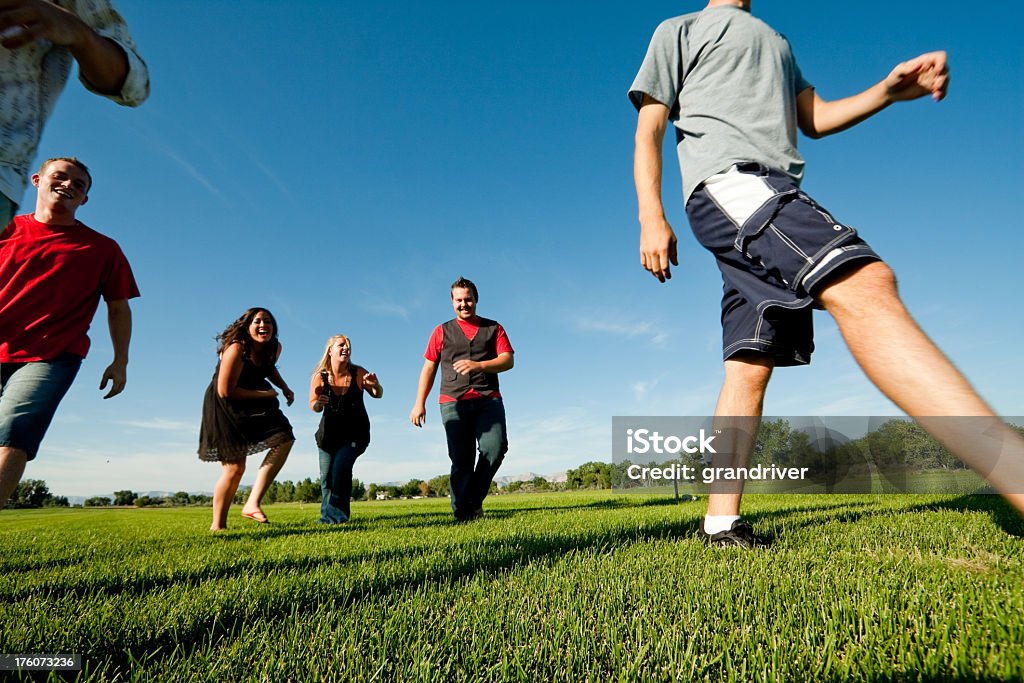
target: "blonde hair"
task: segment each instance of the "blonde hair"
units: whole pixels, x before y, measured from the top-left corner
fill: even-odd
[[[333,345],[339,340],[343,340],[348,344],[351,350],[351,343],[348,337],[342,334],[336,334],[328,339],[325,346],[324,352],[320,360],[317,364],[312,376],[316,376],[323,372],[330,372],[330,351]]]

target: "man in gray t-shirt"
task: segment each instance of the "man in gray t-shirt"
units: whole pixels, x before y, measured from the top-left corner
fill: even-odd
[[[641,265],[663,283],[671,277],[671,265],[678,265],[675,234],[665,218],[661,197],[662,143],[669,121],[675,128],[687,215],[697,240],[714,254],[724,280],[722,325],[725,378],[715,411],[719,436],[715,466],[745,466],[753,447],[768,382],[775,366],[806,364],[813,349],[810,308],[825,308],[836,320],[853,355],[875,385],[911,416],[977,416],[985,419],[964,423],[922,421],[922,426],[972,467],[988,474],[988,481],[1024,514],[1024,440],[998,420],[965,379],[914,323],[897,294],[894,274],[851,227],[840,222],[799,188],[804,163],[797,149],[797,128],[813,139],[845,130],[896,102],[929,96],[938,101],[945,96],[949,81],[945,52],[927,53],[896,66],[881,82],[854,96],[830,102],[823,101],[799,71],[786,38],[750,14],[750,0],[711,0],[704,10],[665,21],[657,29],[628,96],[638,109],[634,171],[639,206]],[[739,518],[743,481],[713,482],[700,534],[708,544],[753,547],[768,543]],[[1000,438],[980,438],[986,429],[995,431]]]
[[[669,119],[677,129],[677,149],[684,178],[684,204],[701,181],[737,162],[758,161],[789,174],[798,183],[802,177],[804,162],[797,149],[797,95],[811,86],[801,75],[786,38],[743,9],[730,5],[724,5],[666,20],[657,28],[643,63],[628,93],[635,106],[640,109],[645,95],[670,107]]]

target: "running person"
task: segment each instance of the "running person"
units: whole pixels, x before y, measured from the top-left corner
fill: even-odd
[[[322,414],[316,438],[318,448],[322,499],[320,524],[334,524],[346,522],[351,517],[350,506],[352,491],[353,467],[356,459],[366,450],[370,441],[370,424],[363,398],[364,391],[377,400],[383,396],[383,389],[375,374],[351,363],[351,344],[347,336],[339,334],[328,339],[324,353],[311,378],[309,402],[311,410]]]
[[[751,452],[768,382],[775,366],[808,364],[812,348],[811,307],[824,307],[835,319],[854,357],[879,389],[910,416],[995,417],[991,409],[914,322],[898,297],[894,273],[852,228],[838,221],[799,189],[804,163],[797,149],[797,128],[813,139],[845,130],[896,102],[930,96],[937,101],[946,95],[949,78],[945,52],[930,52],[898,65],[881,82],[852,97],[826,103],[803,77],[785,38],[750,14],[750,0],[711,0],[704,10],[667,20],[658,27],[628,95],[639,112],[635,140],[634,173],[639,206],[641,265],[663,283],[671,277],[671,265],[678,265],[675,234],[665,218],[661,195],[663,137],[669,121],[675,126],[687,216],[697,240],[715,255],[724,283],[722,313],[725,378],[715,411],[717,421],[730,416],[733,465],[744,466]],[[1019,510],[1024,512],[1024,440],[996,421],[997,437],[978,447],[987,419],[966,430],[950,421],[922,421],[923,427],[980,472]],[[700,533],[709,544],[751,547],[766,543],[739,517],[743,482],[713,485]]]
[[[87,202],[93,179],[85,165],[75,158],[46,159],[31,181],[38,191],[34,213],[16,217],[0,231],[0,510],[5,506],[23,474],[27,462],[33,460],[61,399],[70,387],[91,344],[87,333],[102,296],[106,303],[108,328],[115,355],[103,374],[100,389],[112,384],[104,399],[118,395],[126,385],[132,318],[128,300],[140,296],[130,266],[116,242],[77,221],[76,211]]]
[[[282,350],[277,334],[278,330],[274,316],[265,308],[250,308],[218,335],[218,364],[204,397],[198,454],[201,460],[221,462],[223,471],[214,488],[212,532],[227,529],[227,514],[246,468],[246,457],[268,449],[241,515],[264,525],[268,521],[260,506],[264,494],[284,464],[295,440],[290,423],[280,409],[274,385],[280,389],[288,405],[292,404],[294,395],[275,366]]]
[[[418,384],[417,396],[410,414],[411,423],[420,428],[425,422],[425,405],[439,368],[442,373],[440,392],[440,409],[451,463],[450,496],[453,513],[456,521],[467,521],[483,516],[482,505],[495,475],[508,449],[505,413],[497,375],[512,368],[514,351],[502,326],[496,322],[476,315],[478,292],[474,282],[461,277],[451,285],[451,298],[456,318],[436,327],[429,340]]]

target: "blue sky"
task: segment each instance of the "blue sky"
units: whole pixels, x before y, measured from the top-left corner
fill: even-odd
[[[127,391],[107,402],[95,388],[111,354],[102,312],[92,330],[93,349],[26,476],[45,479],[61,495],[88,495],[116,490],[210,490],[220,469],[195,458],[202,395],[216,365],[213,336],[250,305],[267,306],[278,318],[284,351],[279,367],[300,398],[287,412],[299,439],[280,477],[294,480],[316,475],[315,418],[302,399],[326,338],[341,331],[352,338],[355,361],[379,373],[386,397],[369,403],[374,440],[354,472],[364,482],[431,477],[449,468],[433,392],[424,430],[407,423],[425,344],[433,326],[452,317],[447,287],[460,273],[478,282],[481,314],[502,321],[517,352],[517,367],[501,377],[512,445],[501,474],[560,471],[593,459],[610,460],[612,415],[705,415],[712,411],[720,381],[719,278],[712,259],[693,241],[683,213],[674,156],[668,158],[664,193],[669,217],[681,239],[681,264],[670,283],[661,285],[639,267],[631,157],[635,114],[625,94],[659,20],[701,8],[701,2],[614,3],[594,6],[549,1],[487,6],[466,2],[221,2],[217,0],[119,0],[153,77],[151,99],[136,111],[120,108],[70,83],[43,136],[39,157],[76,154],[91,166],[96,184],[80,219],[117,239],[132,262],[144,297],[133,302],[135,326]],[[1024,415],[1018,294],[1024,237],[1018,210],[1022,65],[1017,28],[1024,17],[1015,3],[998,3],[985,13],[966,11],[961,3],[828,2],[754,2],[754,12],[790,38],[804,73],[826,100],[852,94],[882,79],[897,62],[936,48],[950,52],[952,87],[947,101],[904,103],[833,139],[800,141],[808,166],[804,188],[841,219],[855,226],[895,268],[907,303],[921,324],[1003,415]],[[826,315],[819,314],[813,365],[777,371],[764,408],[769,415],[879,415],[899,412],[863,378]]]

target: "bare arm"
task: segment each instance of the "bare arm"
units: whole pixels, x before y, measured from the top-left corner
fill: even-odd
[[[217,393],[222,398],[228,398],[236,400],[246,400],[272,398],[278,396],[273,389],[259,390],[244,389],[238,387],[238,380],[241,374],[243,364],[242,347],[237,343],[231,343],[222,353],[220,367],[217,379]]]
[[[669,115],[669,108],[646,94],[639,112],[635,137],[634,176],[639,208],[639,220],[641,228],[640,245],[641,265],[661,282],[671,278],[670,265],[678,265],[677,240],[673,230],[666,219],[661,197],[662,169],[662,145]]]
[[[323,411],[325,405],[329,402],[329,398],[326,393],[322,393],[322,388],[324,384],[320,373],[315,373],[311,378],[310,382],[309,401],[309,407],[315,412],[319,413]]]
[[[0,0],[0,32],[6,37],[0,42],[5,48],[15,49],[36,40],[48,40],[53,43],[67,48],[78,63],[81,76],[99,92],[112,95],[120,92],[128,75],[129,63],[125,52],[117,43],[102,36],[71,11],[44,0]]]
[[[369,372],[360,367],[358,370],[356,379],[360,389],[364,390],[372,397],[376,399],[382,398],[383,394],[383,388],[375,373]]]
[[[453,363],[453,368],[457,373],[465,375],[472,372],[499,373],[509,370],[514,366],[514,358],[512,353],[507,352],[496,355],[496,358],[483,361],[474,361],[466,359],[458,360]]]
[[[436,375],[438,366],[436,362],[425,360],[421,372],[419,379],[416,399],[410,414],[410,420],[412,424],[421,428],[425,421],[425,408],[426,400],[432,388]]]
[[[280,388],[286,400],[286,403],[289,407],[294,401],[294,392],[288,386],[280,374],[279,370],[275,366],[272,371],[268,374],[268,380],[274,385]],[[282,353],[282,346],[278,342],[278,349],[275,358],[275,363]]]
[[[886,78],[862,92],[847,98],[828,102],[820,98],[813,88],[808,88],[797,95],[798,124],[802,132],[809,137],[818,138],[843,131],[865,120],[895,102],[911,100],[929,95],[936,101],[943,99],[948,91],[949,77],[946,52],[939,51],[924,54],[896,66]]]
[[[109,380],[111,388],[103,399],[108,399],[122,392],[126,384],[126,373],[132,329],[132,316],[128,300],[107,301],[108,327],[114,354],[113,360],[103,373],[99,389],[104,390]]]

